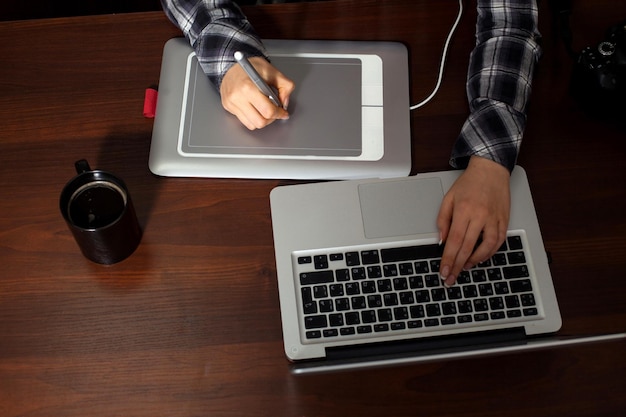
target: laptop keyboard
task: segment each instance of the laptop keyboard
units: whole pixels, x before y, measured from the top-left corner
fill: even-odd
[[[317,251],[308,251],[295,254],[299,311],[305,339],[310,342],[338,340],[366,336],[390,336],[405,333],[437,331],[532,320],[540,318],[540,306],[534,285],[523,231],[508,233],[507,240],[491,259],[459,275],[456,284],[448,289],[444,286],[438,274],[443,245],[433,244],[400,246],[374,245]]]

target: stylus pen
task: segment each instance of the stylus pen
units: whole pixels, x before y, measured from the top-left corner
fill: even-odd
[[[275,92],[267,84],[261,77],[243,53],[237,50],[234,54],[235,61],[236,60],[259,90],[265,95],[269,98],[272,103],[279,107],[283,107]]]

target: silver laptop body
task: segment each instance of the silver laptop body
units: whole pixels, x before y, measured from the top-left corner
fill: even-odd
[[[290,120],[276,122],[263,129],[249,131],[232,115],[222,108],[220,97],[203,72],[192,49],[184,38],[175,38],[168,41],[164,48],[157,104],[149,162],[152,173],[164,176],[319,179],[341,179],[407,176],[411,168],[410,149],[409,85],[407,51],[403,44],[392,42],[266,40],[265,44],[275,66],[296,83],[296,89],[290,98]]]
[[[455,294],[464,293],[467,285],[490,290],[489,302],[515,294],[532,304],[528,310],[521,306],[517,316],[509,317],[499,311],[502,306],[487,304],[481,311],[461,312],[446,289],[440,286],[437,290],[444,298],[435,303],[434,312],[426,310],[418,321],[407,313],[408,303],[402,300],[403,294],[411,301],[437,282],[426,275],[435,275],[435,267],[429,272],[418,271],[417,261],[404,259],[395,248],[427,245],[435,250],[439,239],[435,221],[442,198],[461,171],[426,173],[406,178],[341,181],[277,187],[271,193],[271,208],[285,353],[301,372],[416,362],[501,351],[528,345],[524,340],[528,337],[554,333],[561,327],[561,318],[544,247],[525,171],[517,165],[511,176],[511,210],[509,234],[524,244],[525,277],[518,279],[492,277],[490,270],[506,268],[483,267],[488,277],[476,282],[480,273],[468,271],[468,281],[454,286],[459,288]],[[362,322],[351,326],[340,302],[324,301],[340,288],[339,296],[349,305],[353,297],[365,299],[360,311],[374,311],[380,320],[371,325]],[[363,286],[355,295],[346,294],[356,280],[358,288],[368,281],[387,284],[390,295],[372,306]],[[382,255],[386,251],[397,258],[388,277],[386,268],[372,279],[366,258],[374,251]],[[348,253],[361,253],[360,264],[348,264]],[[326,265],[317,265],[317,256],[331,253]],[[440,309],[441,305],[454,308],[445,318]],[[359,279],[350,275],[359,270],[364,271]],[[340,280],[338,270],[349,270]],[[404,288],[396,292],[396,283],[403,283]],[[335,275],[325,273],[324,269],[333,269]],[[396,317],[395,312],[404,312],[404,316]],[[410,268],[408,272],[398,272],[404,267]],[[387,297],[394,302],[387,306]],[[411,286],[419,280],[421,286]],[[434,320],[439,325],[430,327]]]

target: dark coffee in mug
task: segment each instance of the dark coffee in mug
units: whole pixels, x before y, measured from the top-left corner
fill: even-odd
[[[68,182],[61,193],[60,202],[61,212],[83,255],[92,261],[103,264],[111,264],[121,261],[132,254],[140,242],[142,234],[128,190],[124,182],[119,178],[109,172],[91,169],[86,160],[80,160],[75,163],[77,176]]]
[[[123,213],[127,201],[126,194],[121,188],[112,183],[104,181],[94,181],[81,186],[73,194],[70,198],[68,210],[69,220],[77,226],[86,229],[92,229],[104,227],[118,220]]]

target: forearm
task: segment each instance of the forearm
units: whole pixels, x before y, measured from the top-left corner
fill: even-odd
[[[235,62],[233,55],[237,49],[249,56],[262,56],[267,57],[264,46],[253,28],[237,5],[231,0],[161,0],[164,11],[170,20],[179,27],[193,48],[204,72],[219,91],[223,77],[228,70]]]
[[[470,114],[463,127],[452,153],[451,164],[456,167],[465,167],[471,155],[476,155],[490,159],[512,170],[516,162],[526,124],[526,109],[530,95],[533,72],[541,52],[538,43],[540,36],[537,27],[537,9],[535,0],[478,0],[478,17],[476,29],[477,44],[471,54],[468,72],[467,91],[470,108]]]

